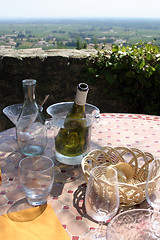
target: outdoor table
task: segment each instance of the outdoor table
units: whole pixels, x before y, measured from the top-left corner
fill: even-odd
[[[53,188],[49,197],[48,198],[48,202],[53,208],[61,223],[68,233],[72,240],[80,240],[84,234],[86,232],[90,229],[97,227],[97,223],[90,218],[86,213],[84,203],[86,185],[81,168],[81,166],[76,166],[62,165],[55,160],[54,151],[54,133],[52,127],[48,132],[48,142],[45,150],[44,155],[51,157],[55,162],[55,179]],[[133,114],[122,114],[104,113],[100,115],[100,119],[99,123],[94,123],[92,129],[91,146],[91,150],[106,146],[116,147],[117,146],[134,147],[150,153],[157,157],[160,155],[160,117],[156,116]],[[2,182],[0,186],[0,215],[13,211],[16,211],[31,207],[26,201],[24,193],[22,192],[18,177],[18,164],[20,160],[23,157],[18,150],[16,139],[15,128],[12,128],[0,133],[0,164],[2,171]],[[136,208],[147,208],[149,207],[146,201],[136,206]]]

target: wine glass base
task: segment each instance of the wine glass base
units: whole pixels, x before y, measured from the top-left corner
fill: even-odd
[[[98,229],[94,229],[96,230],[92,230],[88,232],[84,235],[83,240],[106,240],[106,232],[107,231],[103,230],[99,233],[98,234]]]
[[[27,156],[32,156],[41,155],[44,151],[44,147],[43,146],[33,145],[26,145],[28,146],[24,146],[24,147],[20,149],[23,154]]]

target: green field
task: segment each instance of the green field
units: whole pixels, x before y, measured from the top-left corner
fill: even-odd
[[[156,39],[155,44],[160,46],[160,19],[155,20],[151,19],[82,19],[76,19],[72,20],[66,19],[45,19],[27,20],[23,19],[15,20],[4,20],[0,19],[0,48],[7,46],[15,49],[22,48],[40,48],[44,49],[53,48],[89,48],[102,47],[102,45],[109,46],[113,44],[120,44],[127,45],[134,44],[141,41],[146,43]]]

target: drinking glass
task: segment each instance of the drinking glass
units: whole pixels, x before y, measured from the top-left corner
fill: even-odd
[[[158,232],[160,220],[160,212],[152,211],[154,210],[144,209],[132,209],[125,211],[117,215],[112,219],[108,225],[107,230],[107,234],[106,239],[109,240],[159,240]]]
[[[160,212],[160,161],[159,159],[155,159],[151,164],[151,167],[149,171],[148,177],[146,183],[146,190],[145,188],[146,194],[146,198],[149,205],[153,208],[155,212],[158,211]],[[152,228],[154,232],[153,236],[156,237],[154,236],[158,237],[159,240],[160,238],[160,216],[158,220],[154,218],[154,214],[151,219],[153,223],[154,222],[153,228]]]
[[[22,190],[25,192],[28,203],[35,206],[41,205],[46,203],[47,202],[47,198],[52,187],[54,180],[54,164],[53,160],[48,157],[40,155],[36,155],[38,156],[30,157],[26,157],[21,160],[19,164],[19,171],[20,183],[22,187]]]
[[[90,177],[88,182],[87,187],[85,198],[85,205],[87,213],[87,214],[99,223],[98,229],[86,233],[83,239],[85,240],[90,239],[88,240],[97,239],[102,239],[100,240],[106,239],[106,235],[104,230],[103,229],[103,223],[110,219],[117,213],[119,206],[119,192],[117,174],[116,170],[110,167],[108,167],[101,165],[102,166],[95,167],[90,173]]]
[[[151,164],[151,168],[150,168],[146,184],[146,198],[149,205],[156,210],[159,210],[160,212],[160,161],[159,159],[155,159]]]

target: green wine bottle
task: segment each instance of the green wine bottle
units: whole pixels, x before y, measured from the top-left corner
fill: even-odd
[[[57,152],[63,155],[71,157],[78,156],[82,154],[87,151],[87,148],[89,144],[90,139],[89,138],[90,134],[89,133],[89,128],[87,125],[87,121],[85,111],[85,106],[87,95],[89,89],[87,84],[85,83],[80,83],[78,86],[74,103],[71,109],[68,113],[64,124],[64,128],[60,128],[59,132],[55,138],[55,148]]]

